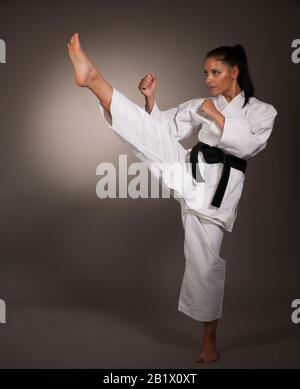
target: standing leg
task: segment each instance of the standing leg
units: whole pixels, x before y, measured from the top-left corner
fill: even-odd
[[[217,360],[219,355],[216,349],[216,332],[218,320],[222,315],[222,311],[225,282],[225,268],[226,263],[219,255],[221,245],[224,233],[223,229],[217,225],[209,221],[187,212],[182,208],[182,217],[185,234],[184,250],[186,259],[186,264],[179,299],[178,310],[184,313],[195,320],[203,322],[203,347],[202,351],[197,358],[197,362],[208,362]]]
[[[198,356],[197,355],[196,361],[200,363],[207,362],[211,362],[215,361],[219,359],[219,352],[217,351],[216,342],[216,334],[218,321],[217,319],[212,321],[207,322],[203,322],[203,342],[202,349]]]

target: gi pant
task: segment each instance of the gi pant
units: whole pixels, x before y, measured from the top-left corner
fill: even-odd
[[[210,321],[222,317],[222,310],[225,281],[225,268],[226,262],[219,255],[224,232],[221,226],[216,224],[193,213],[185,208],[183,199],[180,199],[182,220],[185,234],[184,247],[184,252],[186,260],[179,300],[178,310],[198,321]],[[152,163],[172,163],[186,160],[187,150],[170,134],[166,128],[162,128],[161,123],[153,118],[144,110],[130,100],[114,87],[110,109],[111,117],[100,103],[100,111],[116,134],[128,145],[133,153],[141,160],[147,164]]]
[[[185,269],[179,299],[178,310],[182,312],[196,320],[203,321],[209,321],[217,319],[222,316],[222,311],[225,282],[225,276],[226,262],[219,255],[224,232],[221,226],[191,213],[185,212],[183,202],[181,202],[181,206],[182,220],[185,233],[184,246],[184,251],[186,260],[185,265]]]

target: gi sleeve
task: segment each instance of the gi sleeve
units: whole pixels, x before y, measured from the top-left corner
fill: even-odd
[[[167,115],[169,112],[169,115],[175,115],[176,111],[176,108],[172,108],[166,111],[160,111],[157,105],[156,101],[155,101],[152,109],[150,113],[148,114],[152,117],[158,120],[162,117],[160,116],[164,114]],[[146,112],[146,106],[143,106],[143,108]]]
[[[178,105],[177,107],[162,111],[158,107],[157,103],[155,102],[152,110],[149,115],[153,117],[161,123],[177,141],[182,140],[198,132],[202,125],[200,121],[195,118],[194,109],[195,103],[195,99],[192,99]],[[201,101],[198,100],[198,105],[201,105]],[[142,108],[146,110],[145,106]]]
[[[262,103],[254,108],[250,119],[246,120],[237,118],[225,117],[224,126],[218,146],[229,153],[245,159],[252,157],[265,148],[267,144],[267,141],[271,134],[277,112],[275,108],[271,105],[266,103]]]

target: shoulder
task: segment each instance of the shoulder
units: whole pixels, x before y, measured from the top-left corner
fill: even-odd
[[[249,107],[251,111],[251,116],[253,120],[262,120],[275,117],[277,115],[277,111],[273,105],[263,101],[255,97],[251,97],[249,100]]]
[[[199,121],[198,115],[195,115],[196,112],[205,99],[206,98],[193,98],[191,99],[186,101],[178,105],[177,110],[176,116],[176,120],[192,123],[198,123]]]
[[[205,99],[207,99],[206,97],[202,98],[198,97],[196,97],[179,104],[178,106],[178,110],[181,111],[194,111],[203,103]]]

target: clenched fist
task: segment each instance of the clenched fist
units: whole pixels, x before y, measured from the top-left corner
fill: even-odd
[[[213,99],[207,99],[201,104],[200,109],[200,110],[204,111],[204,112],[213,117],[216,116],[214,115],[219,113],[219,112],[215,106],[212,100]]]
[[[156,75],[152,73],[148,73],[140,82],[138,86],[138,88],[143,95],[148,98],[156,96],[155,95],[157,84],[157,79]]]

